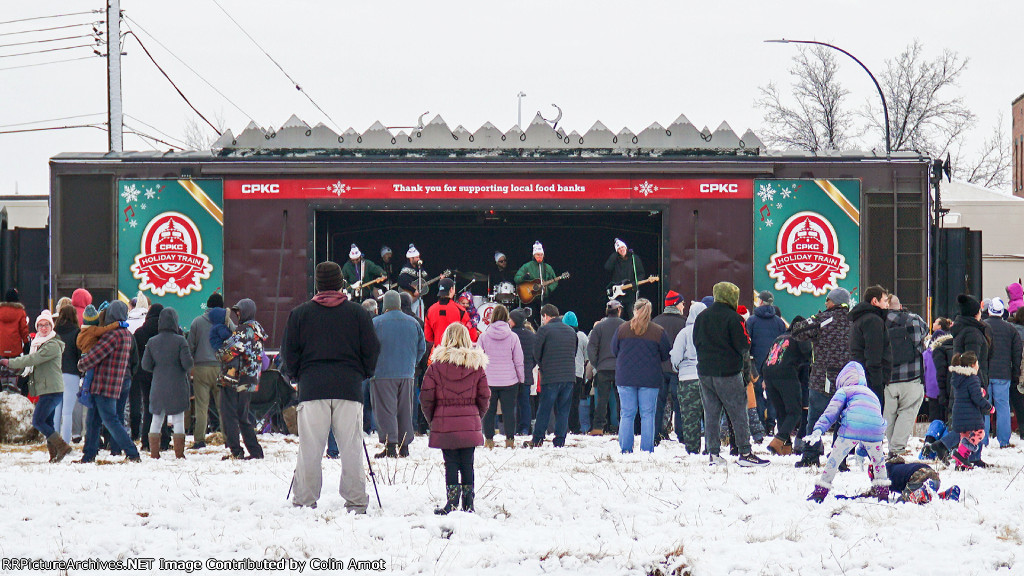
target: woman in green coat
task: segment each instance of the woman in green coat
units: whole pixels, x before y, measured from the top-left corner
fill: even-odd
[[[61,361],[65,344],[55,333],[52,315],[49,310],[43,310],[35,322],[37,332],[31,343],[30,354],[14,358],[0,360],[0,364],[15,372],[25,370],[29,379],[29,395],[39,396],[33,415],[32,425],[46,437],[51,463],[60,462],[72,449],[53,427],[55,410],[62,404],[64,387],[61,369]]]

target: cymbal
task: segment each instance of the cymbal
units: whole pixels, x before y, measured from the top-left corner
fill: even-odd
[[[489,275],[477,272],[465,272],[456,270],[455,274],[459,277],[468,280],[474,280],[480,282],[485,282],[489,280]]]

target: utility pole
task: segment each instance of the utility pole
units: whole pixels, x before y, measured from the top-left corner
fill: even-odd
[[[106,21],[107,27],[108,92],[108,118],[109,152],[123,152],[123,120],[121,82],[121,76],[120,17],[119,0],[108,0]]]
[[[517,94],[518,113],[517,118],[517,125],[522,130],[522,99],[527,96],[525,92],[521,91]]]

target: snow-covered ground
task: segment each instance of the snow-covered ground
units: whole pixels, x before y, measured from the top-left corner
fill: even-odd
[[[325,488],[317,509],[295,509],[286,499],[297,446],[295,437],[262,436],[267,458],[262,461],[221,461],[224,449],[209,448],[182,461],[145,458],[142,464],[77,465],[67,461],[50,466],[44,447],[0,446],[0,558],[83,559],[115,560],[138,557],[182,560],[291,558],[298,560],[384,560],[387,572],[407,574],[687,574],[702,575],[881,574],[1023,574],[1024,473],[1006,488],[1024,462],[1021,448],[986,451],[992,468],[961,473],[939,467],[944,487],[957,483],[965,490],[961,503],[936,501],[924,506],[829,498],[821,505],[806,502],[816,472],[793,469],[797,457],[774,458],[766,469],[707,468],[706,457],[688,456],[678,443],[663,443],[654,454],[620,455],[614,438],[570,437],[567,448],[477,450],[477,512],[438,517],[431,513],[444,494],[441,454],[417,437],[410,459],[374,461],[383,509],[378,508],[370,487],[371,507],[367,516],[347,515],[337,489],[340,464],[324,459]],[[836,478],[836,491],[853,495],[869,487],[867,474],[855,469]],[[223,573],[203,568],[196,573]]]

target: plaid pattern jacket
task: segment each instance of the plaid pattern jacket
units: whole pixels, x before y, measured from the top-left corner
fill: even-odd
[[[119,328],[105,334],[93,348],[80,359],[78,367],[82,373],[95,368],[94,376],[90,391],[92,395],[115,399],[119,397],[124,379],[128,374],[132,345],[132,336],[126,328]]]
[[[907,382],[923,378],[924,373],[923,354],[925,347],[925,339],[928,333],[928,327],[925,321],[919,316],[913,313],[894,310],[888,312],[886,325],[889,330],[893,330],[901,315],[905,315],[905,326],[911,330],[910,338],[914,343],[917,354],[915,360],[907,364],[896,365],[894,364],[890,381],[892,383]]]

